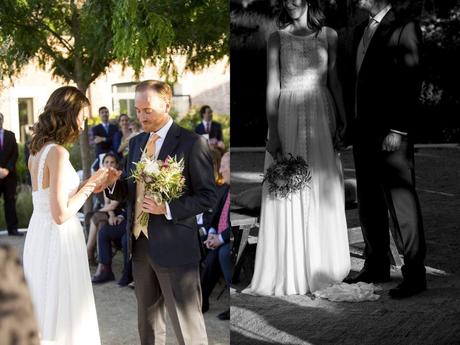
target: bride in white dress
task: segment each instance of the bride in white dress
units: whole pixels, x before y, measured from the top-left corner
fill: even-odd
[[[66,345],[101,345],[93,292],[91,283],[84,236],[82,228],[76,215],[87,199],[104,181],[109,170],[101,169],[80,187],[80,180],[69,160],[69,153],[62,145],[76,140],[84,126],[84,110],[90,103],[83,93],[73,87],[61,87],[53,92],[48,101],[34,128],[34,136],[31,142],[31,155],[29,161],[29,169],[31,173],[33,194],[33,212],[29,225],[24,247],[23,261],[26,280],[30,289],[40,332],[41,344]]]
[[[346,277],[350,269],[350,260],[345,213],[342,171],[339,157],[334,148],[334,142],[340,142],[345,130],[346,124],[341,89],[338,82],[335,64],[337,44],[337,34],[333,29],[322,26],[320,10],[316,1],[297,0],[285,1],[280,19],[281,29],[270,36],[268,44],[268,65],[267,110],[269,133],[265,163],[265,170],[273,161],[273,157],[290,154],[303,157],[309,165],[312,176],[309,188],[293,193],[286,198],[277,198],[269,195],[267,185],[263,186],[260,226],[254,273],[251,285],[243,292],[261,295],[287,295],[314,292],[340,282]]]

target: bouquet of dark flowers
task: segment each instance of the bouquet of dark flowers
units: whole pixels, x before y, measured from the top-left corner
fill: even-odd
[[[145,194],[153,198],[155,202],[159,204],[165,201],[169,203],[173,200],[179,198],[183,193],[185,185],[185,179],[182,173],[184,168],[184,164],[182,159],[178,161],[174,158],[168,156],[164,161],[152,159],[144,156],[139,162],[135,163],[136,166],[131,176],[137,183],[142,182],[145,184]],[[141,212],[138,218],[139,223],[143,226],[147,225],[149,217],[149,213]]]
[[[264,175],[263,181],[268,183],[269,194],[278,198],[285,198],[290,194],[309,186],[309,183],[311,179],[311,172],[308,165],[304,159],[300,156],[294,157],[291,153],[288,157],[284,157],[276,161],[269,167]]]

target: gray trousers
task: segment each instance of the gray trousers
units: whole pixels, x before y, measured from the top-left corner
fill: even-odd
[[[135,290],[138,306],[138,328],[142,345],[164,345],[166,341],[166,326],[165,311],[167,310],[179,344],[184,345],[207,345],[208,343],[204,320],[201,310],[202,300],[199,269],[198,264],[175,267],[161,267],[153,262],[148,253],[148,240],[142,233],[137,240],[133,239],[133,248],[132,265],[135,284]]]

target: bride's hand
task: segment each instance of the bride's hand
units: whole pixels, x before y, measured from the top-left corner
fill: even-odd
[[[280,141],[278,136],[270,136],[267,142],[266,149],[270,154],[274,160],[276,160],[282,156],[281,142]]]
[[[97,185],[94,191],[96,193],[98,193],[102,191],[109,186],[113,185],[118,179],[122,173],[122,171],[119,171],[113,168],[108,168],[108,172],[106,177],[101,183]]]
[[[107,179],[109,175],[109,169],[104,167],[102,167],[94,173],[88,180],[88,184],[95,187],[94,192],[96,192],[100,191],[98,187],[99,187],[104,184],[104,183]]]

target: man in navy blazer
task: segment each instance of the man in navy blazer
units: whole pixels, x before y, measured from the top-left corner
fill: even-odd
[[[209,105],[203,105],[200,110],[200,115],[203,121],[195,127],[195,132],[200,135],[206,135],[209,141],[210,145],[223,150],[225,146],[223,140],[223,135],[222,128],[221,124],[212,120],[213,111]]]
[[[106,194],[109,198],[127,201],[127,217],[128,249],[132,256],[133,275],[138,306],[138,325],[142,345],[165,344],[165,312],[167,308],[179,344],[207,344],[207,336],[201,309],[202,301],[199,268],[201,256],[198,239],[197,213],[210,212],[216,202],[215,187],[210,149],[205,139],[175,124],[169,115],[172,93],[168,84],[159,81],[150,80],[139,83],[136,88],[135,105],[138,118],[145,132],[133,137],[129,143],[129,154],[122,177],[115,183],[112,191],[106,189]],[[181,197],[168,203],[157,204],[152,198],[143,194],[144,187],[142,183],[137,183],[130,177],[136,163],[144,155],[163,160],[168,156],[184,160],[185,191]],[[140,211],[150,213],[148,224],[145,228],[136,219]],[[107,180],[108,186],[116,180],[116,175]]]
[[[4,200],[4,209],[8,232],[9,235],[16,236],[22,236],[22,234],[17,231],[18,220],[16,210],[16,187],[17,183],[16,174],[16,164],[18,157],[18,146],[13,132],[3,129],[3,123],[4,119],[3,114],[0,113],[0,194],[3,194]]]
[[[97,171],[99,167],[99,155],[102,154],[107,153],[111,150],[113,138],[115,134],[119,131],[118,126],[109,123],[109,111],[107,107],[103,106],[99,108],[99,115],[102,123],[92,128],[92,132],[93,140],[96,146],[95,147],[96,161],[93,167]]]

